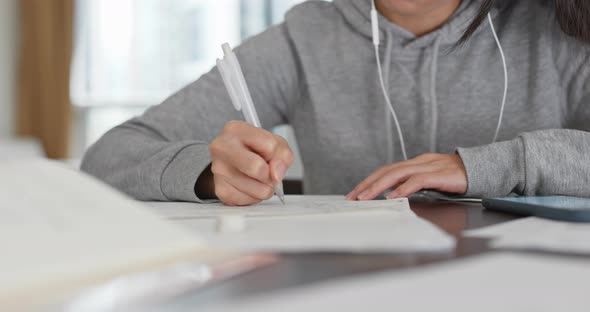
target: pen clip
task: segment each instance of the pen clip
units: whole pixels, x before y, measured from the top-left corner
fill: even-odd
[[[226,85],[229,85],[228,92],[233,92],[235,99],[234,105],[238,111],[242,111],[243,115],[247,122],[256,127],[260,128],[262,127],[256,111],[255,107],[239,62],[235,54],[228,43],[221,45],[224,52],[224,57],[221,63],[226,76]]]
[[[231,79],[232,77],[231,71],[229,70],[228,66],[225,62],[225,60],[217,59],[217,65],[223,81],[230,97],[232,103],[236,110],[241,111],[241,103],[237,91],[234,86],[234,84]]]

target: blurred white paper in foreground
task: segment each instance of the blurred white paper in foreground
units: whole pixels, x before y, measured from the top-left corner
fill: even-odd
[[[467,231],[463,234],[470,237],[490,238],[493,239],[492,246],[496,248],[523,249],[556,252],[590,254],[590,224],[584,223],[573,223],[549,220],[535,217],[529,217],[480,229]]]
[[[287,196],[285,207],[275,198],[252,207],[227,207],[220,204],[196,204],[154,203],[150,204],[154,211],[196,231],[214,246],[247,251],[302,252],[448,252],[455,247],[455,239],[432,224],[416,216],[410,208],[407,199],[358,202],[348,201],[340,196]],[[241,232],[223,233],[217,232],[217,218],[230,214],[246,216],[246,224]]]
[[[590,262],[584,259],[574,259],[558,257],[546,257],[503,253],[483,256],[441,264],[401,271],[373,274],[337,280],[299,289],[279,291],[249,299],[240,299],[206,307],[202,309],[213,312],[220,311],[231,312],[235,311],[248,312],[279,311],[283,312],[300,311],[451,311],[461,312],[534,311],[587,311],[590,303],[587,292],[587,284],[590,279]]]
[[[139,203],[110,188],[106,185],[64,164],[40,159],[39,160],[7,160],[0,163],[0,250],[0,305],[3,311],[20,311],[58,303],[86,287],[95,286],[121,276],[165,268],[179,263],[212,264],[239,257],[238,253],[214,250],[196,233],[188,231],[152,213]]]

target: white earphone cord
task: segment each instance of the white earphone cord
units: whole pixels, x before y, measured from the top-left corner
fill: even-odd
[[[379,51],[380,40],[379,36],[378,21],[378,14],[375,6],[375,2],[371,0],[372,4],[371,14],[373,37],[373,42],[377,64],[378,74],[383,95],[387,106],[392,115],[398,134],[403,155],[404,160],[408,160],[407,154],[405,146],[405,142],[400,123],[398,117],[392,104],[385,84],[381,63]]]
[[[403,155],[404,160],[408,160],[407,152],[405,146],[405,141],[398,118],[389,96],[383,76],[379,51],[380,40],[378,22],[378,15],[375,4],[375,1],[371,1],[372,5],[371,14],[371,18],[373,37],[373,42],[377,63],[378,74],[384,98],[390,112],[391,112],[398,134]],[[508,75],[507,64],[503,48],[496,32],[491,15],[488,12],[488,21],[496,43],[500,53],[504,72],[504,90],[501,105],[499,118],[492,142],[493,144],[497,141],[501,127],[507,98],[508,84]]]
[[[491,15],[492,14],[488,14],[488,18],[489,24],[500,53],[503,66],[504,74],[504,89],[503,96],[501,104],[500,113],[497,125],[493,139],[494,144],[498,139],[499,134],[502,124],[503,117],[506,103],[507,99],[508,83],[508,73],[507,64],[503,48],[501,44],[495,29]]]

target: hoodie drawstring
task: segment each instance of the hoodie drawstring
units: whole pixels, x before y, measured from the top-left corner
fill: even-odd
[[[433,54],[431,66],[430,89],[431,112],[432,118],[432,123],[430,137],[430,150],[433,154],[437,149],[437,140],[438,118],[437,89],[436,91],[437,81],[438,61],[441,42],[442,35],[441,37],[440,35],[436,38],[433,49]]]
[[[437,84],[438,62],[442,37],[438,36],[434,42],[433,51],[433,56],[431,64],[430,79],[430,97],[431,105],[432,123],[430,137],[430,152],[436,152],[437,148],[438,113],[437,91],[436,88]],[[391,116],[386,103],[385,108],[385,117],[387,148],[387,163],[394,163],[394,154],[393,133]],[[384,62],[384,80],[389,83],[391,68],[393,45],[392,33],[387,32],[386,48]]]
[[[386,128],[386,139],[387,141],[385,146],[387,146],[387,163],[390,164],[394,162],[394,155],[395,151],[394,149],[393,138],[394,134],[393,132],[392,117],[387,106],[389,104],[385,103],[384,108],[385,108]],[[389,83],[390,77],[392,58],[393,43],[392,36],[391,32],[386,32],[387,36],[386,41],[386,49],[384,61],[384,78],[386,83]]]

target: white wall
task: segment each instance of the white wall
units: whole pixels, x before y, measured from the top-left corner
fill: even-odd
[[[18,0],[0,0],[0,137],[12,136],[14,132],[14,116],[16,76],[18,41]]]

